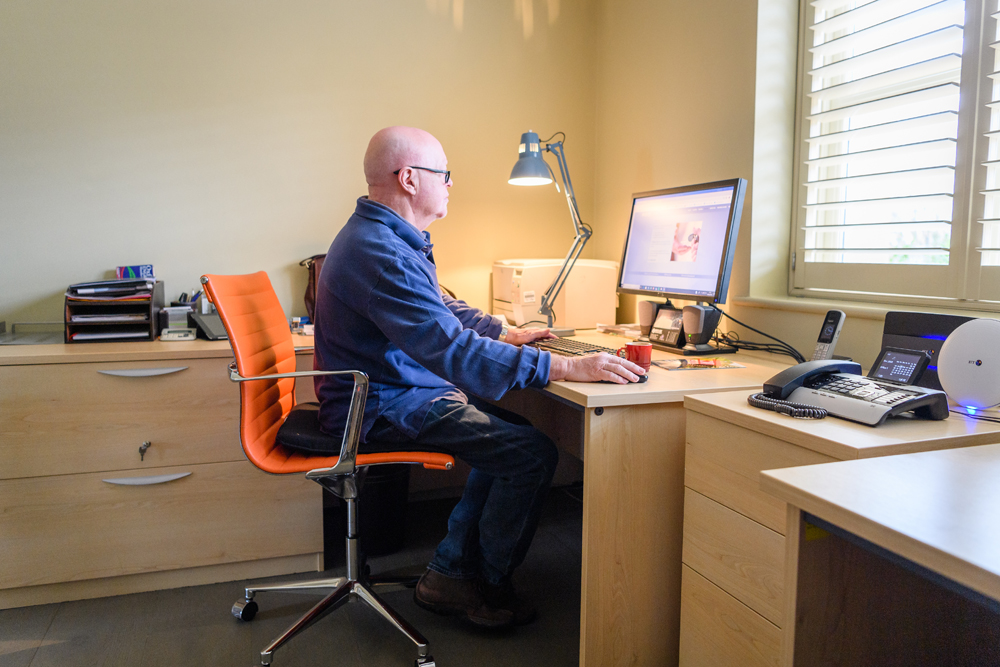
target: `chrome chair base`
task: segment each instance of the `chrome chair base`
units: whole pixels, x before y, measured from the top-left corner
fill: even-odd
[[[271,666],[273,653],[290,639],[345,603],[351,601],[360,601],[377,612],[416,645],[417,653],[414,667],[435,667],[435,663],[428,650],[428,642],[423,635],[382,600],[373,590],[374,586],[386,584],[393,585],[414,585],[416,577],[390,577],[368,578],[364,565],[363,558],[359,557],[355,530],[357,511],[355,494],[346,494],[349,536],[346,540],[347,564],[347,576],[315,579],[275,584],[254,585],[246,587],[244,599],[235,601],[231,611],[236,618],[245,621],[252,620],[259,609],[254,597],[260,592],[314,593],[325,591],[330,592],[261,652],[261,666],[267,667]]]

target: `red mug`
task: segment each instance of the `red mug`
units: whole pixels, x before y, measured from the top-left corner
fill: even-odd
[[[645,342],[631,342],[617,350],[616,354],[642,367],[644,372],[648,372],[651,364],[651,355],[652,347],[651,343]]]

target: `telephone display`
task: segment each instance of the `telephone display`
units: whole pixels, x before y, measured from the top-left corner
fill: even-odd
[[[948,415],[947,397],[943,391],[914,386],[908,383],[919,377],[928,362],[922,352],[888,348],[882,352],[869,377],[860,376],[861,366],[854,362],[822,360],[806,362],[786,369],[766,382],[761,393],[750,397],[749,404],[798,417],[821,418],[827,414],[872,426],[882,424],[889,417],[912,411],[918,417],[935,420],[945,419]]]
[[[913,385],[918,382],[929,362],[929,357],[925,352],[893,348],[886,348],[882,352],[869,373],[869,377],[874,379],[885,380],[901,384]]]
[[[189,322],[192,326],[197,328],[198,337],[204,338],[210,340],[227,340],[228,336],[220,317],[217,313],[204,314],[200,313],[188,313]]]

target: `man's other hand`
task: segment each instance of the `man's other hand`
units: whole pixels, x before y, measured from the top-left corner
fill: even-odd
[[[518,346],[537,340],[557,338],[552,334],[548,328],[541,329],[529,328],[513,328],[508,330],[505,342]]]
[[[620,357],[605,353],[601,353],[580,357],[570,357],[552,354],[549,381],[565,380],[580,382],[586,382],[607,381],[620,384],[626,384],[639,381],[640,376],[646,374],[641,366]]]

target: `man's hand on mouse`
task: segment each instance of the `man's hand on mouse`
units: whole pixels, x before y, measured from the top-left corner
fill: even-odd
[[[605,353],[601,353],[580,357],[570,357],[552,354],[549,377],[551,381],[565,380],[580,382],[590,382],[605,381],[621,384],[627,384],[631,382],[638,382],[640,378],[645,372],[642,367],[623,358]]]

